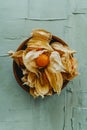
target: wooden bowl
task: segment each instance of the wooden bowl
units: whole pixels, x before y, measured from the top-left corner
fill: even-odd
[[[14,60],[13,61],[13,70],[15,78],[17,82],[20,86],[21,87],[26,91],[29,92],[29,86],[25,85],[23,85],[23,81],[22,83],[21,79],[23,76],[21,69],[20,69]],[[27,46],[28,45],[26,45],[28,41],[31,37],[27,39],[20,44],[17,50],[17,51],[21,50],[25,50]],[[59,42],[63,45],[67,45],[63,40],[58,37],[57,37],[53,35],[52,38],[51,43],[54,42]],[[62,89],[66,87],[66,86],[69,81],[66,80],[63,84]]]

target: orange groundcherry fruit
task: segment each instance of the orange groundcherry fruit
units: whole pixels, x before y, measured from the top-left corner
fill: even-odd
[[[49,56],[45,54],[43,54],[39,55],[39,56],[36,60],[36,64],[40,67],[44,67],[48,65],[49,63]]]

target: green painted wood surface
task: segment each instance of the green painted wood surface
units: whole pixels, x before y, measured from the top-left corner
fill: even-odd
[[[39,15],[32,13],[36,13],[30,6],[31,1],[27,0],[9,0],[5,1],[0,0],[0,55],[7,52],[7,51],[12,49],[15,50],[22,41],[29,37],[32,29],[38,28],[42,28],[46,29],[56,35],[65,40],[72,48],[77,50],[76,58],[78,58],[79,66],[79,76],[69,83],[59,96],[55,95],[51,97],[47,97],[43,100],[40,98],[35,100],[27,93],[23,90],[19,86],[15,80],[12,69],[12,59],[5,57],[4,58],[0,57],[0,130],[87,130],[87,58],[86,60],[87,52],[87,0],[67,0],[65,5],[63,4],[66,15],[61,12],[57,12],[58,16],[56,18],[54,14],[52,14],[53,21],[49,16],[49,20],[45,19],[45,13],[41,11]],[[31,19],[29,11],[32,11],[31,15],[35,15],[37,20]],[[53,5],[51,5],[51,0],[50,3],[47,7],[44,3],[42,7],[48,9],[50,5],[53,9]],[[60,4],[60,0],[56,0],[54,1],[61,5],[57,7],[62,8],[62,4]],[[38,15],[40,18],[41,14],[44,18],[38,21]],[[37,7],[34,2],[35,11],[38,8]],[[45,0],[39,0],[40,2]]]

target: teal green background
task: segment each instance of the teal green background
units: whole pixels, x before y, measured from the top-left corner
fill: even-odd
[[[51,97],[47,97],[43,99],[39,98],[35,100],[18,85],[15,79],[13,74],[12,61],[9,57],[0,57],[0,130],[87,130],[87,57],[87,0],[62,0],[62,2],[59,0],[54,0],[54,2],[50,0],[37,0],[39,1],[33,0],[0,0],[0,55],[6,53],[10,50],[15,50],[19,46],[21,42],[30,36],[32,29],[41,28],[45,29],[49,31],[54,35],[58,36],[68,43],[69,46],[77,51],[76,58],[78,58],[79,68],[79,76],[77,77],[68,84],[66,88],[62,91],[60,95],[55,95]]]

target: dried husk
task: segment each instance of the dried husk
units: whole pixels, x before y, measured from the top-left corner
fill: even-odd
[[[39,39],[36,37],[34,37],[30,39],[27,44],[27,47],[39,49],[37,48],[47,49],[45,50],[53,51],[52,47],[50,46],[48,41],[43,39]]]
[[[74,50],[73,50],[67,46],[65,45],[60,44],[62,43],[57,42],[53,42],[51,45],[53,49],[58,51],[60,54],[66,53],[73,54],[77,52]]]
[[[40,96],[44,97],[49,91],[49,84],[47,84],[41,85],[40,81],[37,77],[36,83],[35,86],[36,84],[35,88],[37,92],[39,95]]]
[[[50,42],[52,38],[52,34],[49,32],[45,30],[41,29],[36,29],[34,30],[33,30],[31,34],[33,38],[34,37],[37,37],[39,39],[43,39],[49,42]]]
[[[23,54],[23,62],[24,64],[28,71],[29,70],[31,72],[36,73],[34,74],[38,75],[38,67],[35,61],[38,56],[43,53],[47,51],[45,50],[38,51],[34,50],[30,51],[27,53],[26,54],[26,49]]]
[[[31,95],[35,98],[36,98],[40,96],[35,89],[36,88],[30,88],[30,91],[29,91]]]
[[[63,78],[67,80],[71,80],[78,75],[78,72],[77,67],[78,69],[78,64],[77,59],[72,56],[71,54],[66,53],[62,56],[61,60],[62,58],[62,62],[65,68],[66,72],[67,73],[63,73]]]
[[[40,30],[33,30],[32,32],[32,36],[27,43],[27,48],[24,50],[20,50],[15,52],[11,51],[10,50],[9,54],[15,61],[20,68],[21,68],[23,76],[21,79],[23,83],[23,85],[25,85],[29,86],[30,94],[35,98],[39,96],[43,97],[47,95],[51,95],[54,93],[58,93],[58,95],[61,91],[64,81],[68,80],[72,80],[74,77],[78,75],[78,70],[77,72],[78,64],[77,59],[74,58],[73,54],[77,52],[76,51],[71,49],[66,45],[62,45],[62,44],[58,42],[54,42],[50,44],[49,44],[52,38],[52,34],[51,33],[44,30],[38,29]],[[47,66],[45,67],[40,68],[36,63],[36,60],[39,56],[40,55],[42,54],[45,53],[49,55],[49,62]],[[23,67],[23,68],[21,67],[22,65]]]
[[[45,71],[46,74],[50,84],[54,91],[55,92],[59,94],[61,91],[61,90],[63,83],[63,78],[61,73],[59,72],[53,73],[55,72],[49,71],[47,68]]]
[[[50,63],[47,67],[47,69],[50,71],[54,71],[52,72],[56,73],[56,71],[63,72],[65,72],[65,68],[63,64],[62,63],[59,53],[55,51],[53,51],[50,56]]]
[[[8,54],[14,59],[18,66],[22,66],[23,65],[23,61],[22,57],[23,53],[23,50],[19,50],[21,51],[15,51],[17,52],[11,51],[9,51]]]

